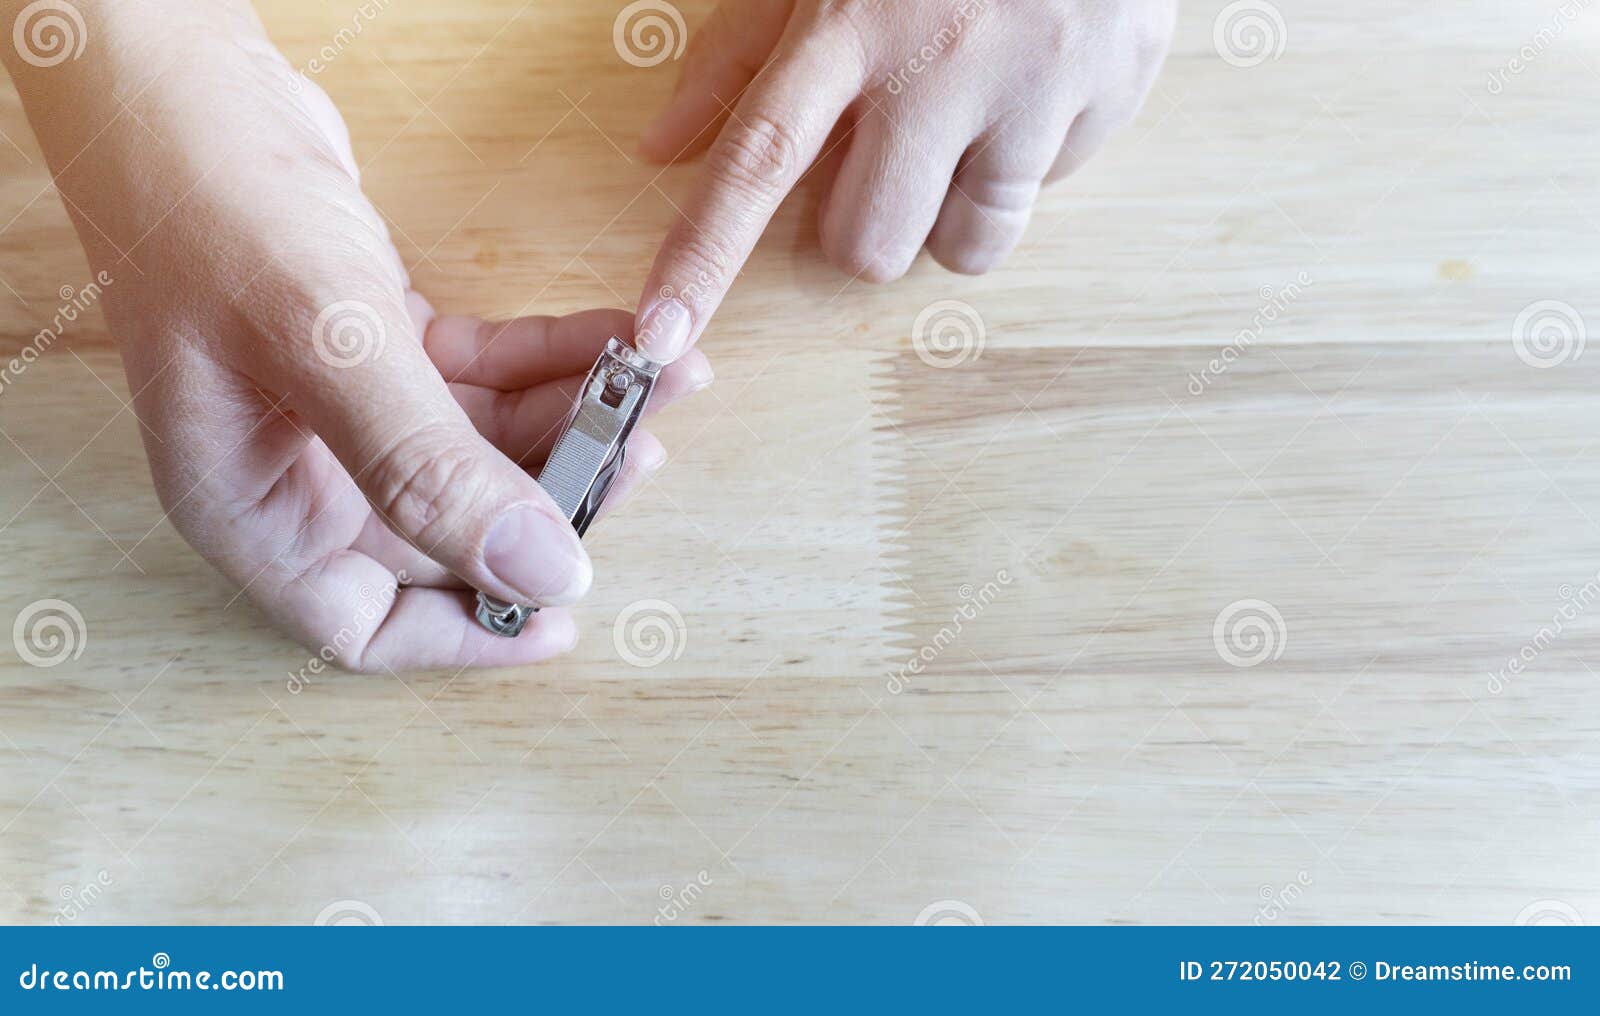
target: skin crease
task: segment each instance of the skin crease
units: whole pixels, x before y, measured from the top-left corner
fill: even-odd
[[[698,339],[779,204],[837,137],[842,156],[821,205],[819,229],[823,251],[841,270],[870,283],[902,277],[924,245],[946,269],[971,275],[998,266],[1020,241],[1041,186],[1072,173],[1139,110],[1169,47],[1176,15],[1176,0],[728,0],[692,35],[675,94],[640,141],[642,153],[664,163],[707,153],[700,183],[659,251],[640,300],[637,319],[640,347],[670,361]]]
[[[581,544],[534,478],[587,370],[612,333],[671,363],[657,382],[652,412],[711,383],[706,357],[691,349],[776,208],[843,122],[845,151],[821,211],[823,251],[849,273],[876,282],[900,276],[924,243],[940,263],[963,273],[991,269],[1017,244],[1041,183],[1069,173],[1140,106],[1169,43],[1176,0],[920,0],[916,3],[729,0],[694,34],[676,94],[640,146],[662,161],[709,152],[700,185],[658,253],[636,316],[616,309],[498,323],[438,315],[413,287],[383,219],[362,194],[347,131],[329,98],[278,54],[245,0],[76,0],[94,44],[81,58],[43,69],[0,47],[92,268],[113,278],[100,302],[123,357],[158,496],[177,531],[280,627],[342,668],[371,671],[533,663],[571,648],[577,631],[566,610],[542,609],[519,639],[495,639],[471,619],[472,587],[509,601],[567,605],[585,592],[593,576]],[[610,508],[666,459],[658,440],[637,430]],[[353,363],[329,355],[325,313],[354,306],[359,327]],[[26,0],[0,0],[0,14],[13,24]],[[921,50],[942,38],[940,52],[912,68]]]

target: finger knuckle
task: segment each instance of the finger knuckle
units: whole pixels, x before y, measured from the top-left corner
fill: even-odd
[[[356,674],[369,674],[381,669],[375,657],[366,651],[368,643],[365,639],[341,642],[336,639],[321,647],[312,647],[315,651],[328,653],[327,658],[329,663],[341,671]]]
[[[374,464],[367,486],[369,499],[391,526],[425,547],[434,546],[462,523],[463,507],[476,501],[476,484],[473,454],[453,435],[438,435],[424,428],[410,432]]]
[[[1040,187],[1038,178],[1000,178],[996,177],[965,181],[961,187],[965,197],[982,210],[992,215],[1026,215],[1031,212],[1039,195]]]
[[[721,183],[763,195],[781,194],[792,175],[801,156],[801,144],[796,130],[775,116],[754,115],[732,121],[723,131],[714,145],[710,162]]]
[[[346,359],[373,359],[390,338],[403,334],[404,309],[394,280],[360,248],[360,240],[351,240],[348,247],[324,251],[303,261],[299,271],[259,281],[235,297],[232,310],[246,326],[239,338],[250,341],[250,349],[242,351],[287,371],[297,372],[317,361],[341,363]]]
[[[862,236],[856,236],[835,244],[831,256],[836,266],[854,278],[876,284],[893,281],[905,275],[908,258],[897,252],[892,252]]]

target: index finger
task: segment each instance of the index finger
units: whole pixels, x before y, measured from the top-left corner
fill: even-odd
[[[640,301],[635,334],[639,350],[655,360],[673,361],[692,345],[714,313],[780,204],[815,160],[838,118],[861,91],[862,73],[857,47],[836,28],[792,27],[787,35],[803,35],[802,43],[779,42],[779,56],[756,76],[710,149],[701,180],[657,254]]]

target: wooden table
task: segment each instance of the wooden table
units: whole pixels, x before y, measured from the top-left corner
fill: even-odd
[[[1050,193],[1009,267],[974,281],[924,260],[896,286],[853,284],[819,258],[810,190],[785,208],[706,340],[719,383],[660,422],[671,468],[591,539],[599,575],[574,656],[530,671],[322,677],[291,690],[307,653],[274,631],[161,520],[114,351],[93,314],[0,395],[0,628],[47,597],[67,601],[84,619],[68,658],[48,668],[0,649],[0,917],[16,921],[460,922],[1031,921],[1485,921],[1600,917],[1600,446],[1600,353],[1513,344],[1514,328],[1600,320],[1600,12],[1565,19],[1543,0],[1325,4],[1280,0],[1282,55],[1259,62],[1219,57],[1213,28],[1222,0],[1191,0],[1166,69],[1139,121],[1081,175]],[[319,77],[349,117],[368,183],[421,287],[443,309],[491,313],[630,303],[692,168],[657,173],[629,148],[674,71],[622,62],[610,42],[616,4],[396,3],[366,23]],[[0,97],[0,299],[6,357],[26,344],[87,272],[13,95]],[[354,2],[263,3],[275,37],[300,65],[352,20]],[[942,300],[974,330],[963,357],[912,342],[918,316]],[[613,637],[643,610],[666,644]]]

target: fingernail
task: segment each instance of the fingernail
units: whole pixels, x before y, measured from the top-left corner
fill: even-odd
[[[652,359],[665,363],[673,362],[686,351],[691,336],[692,318],[686,305],[674,296],[656,301],[640,319],[640,325],[635,334],[635,343],[639,351]]]
[[[660,471],[667,463],[669,457],[665,448],[657,446],[648,453],[641,456],[640,468],[644,475],[651,476]]]
[[[559,605],[574,602],[586,592],[592,579],[592,567],[574,531],[568,526],[530,506],[524,505],[510,510],[493,525],[484,546],[485,565],[499,580],[518,592],[522,602],[544,605]]]
[[[691,394],[699,392],[707,388],[713,383],[715,376],[710,366],[708,363],[693,375],[689,390]]]

